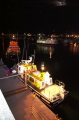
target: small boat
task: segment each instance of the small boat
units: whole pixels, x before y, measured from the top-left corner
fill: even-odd
[[[36,65],[35,65],[33,60],[32,62],[32,58],[31,56],[29,60],[21,60],[21,62],[17,64],[18,68],[18,75],[19,73],[21,80],[22,78],[22,82],[23,80],[26,86],[27,85],[30,90],[44,101],[46,104],[55,106],[62,102],[67,97],[69,93],[70,92],[65,89],[65,84],[62,82],[58,80],[56,80],[54,84],[52,77],[51,78],[49,72],[46,71],[45,73],[44,68],[44,63],[41,64],[41,67],[42,71],[40,71],[38,70]]]

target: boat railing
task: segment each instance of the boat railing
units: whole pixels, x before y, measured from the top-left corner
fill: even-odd
[[[63,82],[62,82],[58,80],[55,80],[55,84],[56,84],[63,87],[64,89],[65,85]]]

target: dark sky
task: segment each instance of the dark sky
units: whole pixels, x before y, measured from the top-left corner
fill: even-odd
[[[62,33],[71,31],[78,32],[79,34],[79,1],[77,0],[7,0],[0,2],[0,32],[8,33],[10,31],[14,33],[16,33],[18,31],[20,33],[25,33],[23,32],[29,33],[27,32],[33,33],[37,33],[41,32],[46,33],[53,33],[53,31],[57,33]],[[59,3],[64,2],[61,4]]]

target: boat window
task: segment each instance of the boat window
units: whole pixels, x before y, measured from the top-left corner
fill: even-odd
[[[19,69],[20,70],[21,70],[20,66]]]
[[[30,81],[33,82],[34,82],[34,78],[30,77]]]
[[[41,77],[43,77],[43,74],[41,74]]]
[[[42,82],[42,86],[44,86],[44,82]]]
[[[52,84],[52,78],[50,78],[50,84]]]

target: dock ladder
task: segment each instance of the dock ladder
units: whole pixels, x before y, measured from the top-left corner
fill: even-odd
[[[37,120],[46,120],[40,115],[42,114],[39,114],[37,110],[32,106],[31,107],[31,112],[34,116],[36,119]]]

